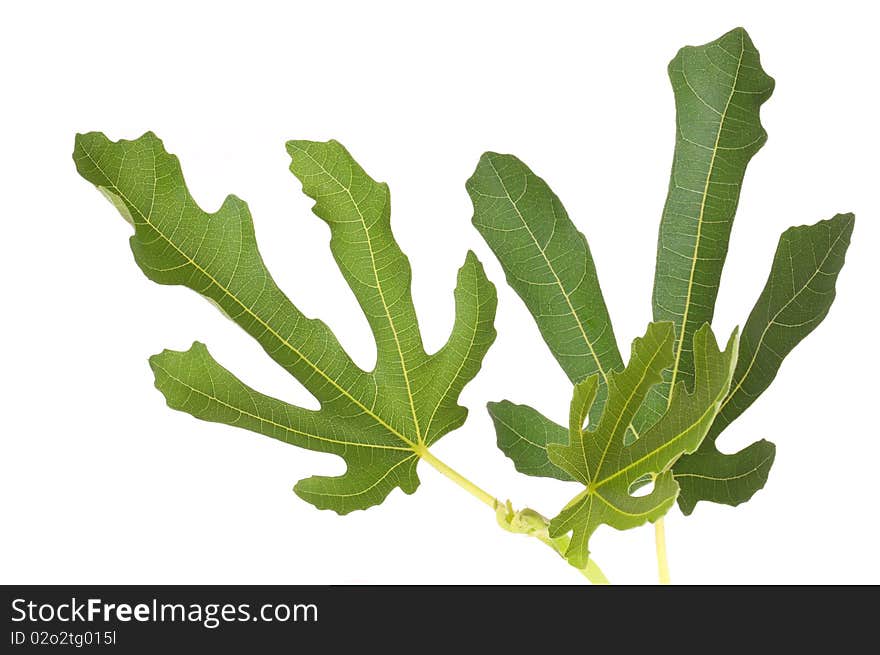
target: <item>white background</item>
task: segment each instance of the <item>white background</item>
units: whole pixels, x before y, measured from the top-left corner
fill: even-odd
[[[516,153],[551,184],[589,240],[622,350],[649,322],[657,225],[666,191],[674,137],[674,106],[665,66],[681,45],[706,43],[739,24],[747,27],[778,87],[761,114],[770,139],[748,169],[716,313],[719,335],[742,323],[764,284],[779,234],[787,227],[854,210],[856,230],[830,316],[786,361],[775,383],[718,443],[728,452],[764,436],[779,445],[767,488],[739,509],[701,504],[689,519],[674,510],[666,521],[673,581],[684,583],[880,582],[878,510],[878,242],[877,22],[869,3],[793,4],[739,1],[722,6],[703,1],[683,3],[386,3],[248,3],[245,11],[223,3],[8,3],[0,16],[2,147],[2,453],[0,457],[0,581],[7,583],[568,583],[582,580],[543,544],[499,530],[490,511],[422,463],[420,489],[412,497],[395,490],[382,506],[344,517],[314,509],[290,491],[303,476],[341,472],[342,461],[171,411],[154,388],[146,357],[165,348],[186,349],[195,338],[206,342],[217,359],[258,390],[295,402],[314,403],[245,333],[188,289],[157,286],[140,274],[125,243],[131,229],[100,194],[77,176],[70,156],[75,131],[103,130],[115,140],[154,130],[179,157],[193,195],[211,212],[232,192],[249,201],[262,254],[276,279],[306,314],[324,318],[359,364],[369,369],[375,356],[370,332],[328,249],[329,234],[288,170],[285,139],[341,140],[371,175],[392,185],[394,233],[414,265],[413,293],[427,347],[440,347],[451,327],[453,278],[469,247],[476,251],[499,290],[498,338],[461,402],[472,409],[468,423],[435,446],[436,454],[495,494],[552,515],[575,491],[570,484],[521,476],[497,449],[484,403],[503,398],[529,403],[564,422],[570,389],[519,298],[505,285],[499,265],[470,223],[471,205],[463,185],[484,149]],[[592,541],[593,554],[614,583],[655,581],[653,530],[647,526],[623,534],[603,526]]]

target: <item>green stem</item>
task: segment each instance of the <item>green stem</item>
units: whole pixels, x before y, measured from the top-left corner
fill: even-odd
[[[582,569],[576,569],[593,584],[600,585],[610,585],[609,581],[599,566],[590,557],[586,566]],[[564,559],[569,540],[567,536],[562,540],[555,540],[545,535],[534,534],[538,539],[552,548]]]
[[[479,500],[497,512],[498,508],[506,505],[494,496],[466,478],[430,452],[427,447],[423,446],[416,451],[419,456],[438,471]],[[544,523],[539,529],[526,531],[522,533],[535,537],[547,545],[564,558],[569,541],[568,537],[553,539],[549,536],[546,526],[546,519],[542,519]],[[593,584],[609,584],[608,580],[597,564],[590,558],[585,568],[577,570]]]
[[[500,502],[495,497],[472,482],[440,460],[429,451],[427,447],[423,447],[416,452],[421,458],[432,466],[441,473],[467,491],[482,502],[490,507],[494,510]]]
[[[591,557],[588,561],[587,566],[581,571],[584,576],[594,584],[605,585],[610,585],[609,581],[603,572]]]
[[[664,519],[662,517],[654,523],[655,533],[655,540],[658,568],[659,581],[661,585],[670,585],[670,575],[667,557],[665,533]]]

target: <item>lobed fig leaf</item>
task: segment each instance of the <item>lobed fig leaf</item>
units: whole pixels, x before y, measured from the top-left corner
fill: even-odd
[[[377,364],[369,373],[355,365],[325,323],[304,316],[274,282],[259,253],[247,204],[231,194],[215,214],[203,212],[187,190],[177,158],[165,151],[160,140],[150,132],[133,141],[112,142],[101,133],[77,135],[74,158],[79,174],[99,188],[135,227],[131,247],[139,267],[154,282],[187,286],[209,299],[262,345],[267,354],[304,385],[320,404],[320,411],[309,410],[257,393],[216,362],[202,343],[185,352],[166,351],[150,359],[157,385],[170,406],[201,419],[241,427],[311,450],[336,454],[345,460],[348,470],[339,477],[314,476],[297,483],[295,493],[317,507],[342,514],[380,504],[395,487],[412,494],[419,484],[415,466],[430,445],[463,423],[468,412],[456,402],[464,386],[475,376],[494,337],[495,291],[473,253],[468,254],[458,276],[454,327],[445,346],[431,356],[424,351],[410,292],[411,268],[391,234],[389,187],[371,179],[338,142],[289,141],[287,148],[292,159],[291,170],[315,203],[313,211],[330,226],[332,253],[366,316],[377,343]]]
[[[673,361],[674,328],[671,322],[650,323],[644,336],[634,341],[629,362],[624,370],[610,372],[608,380],[608,398],[599,421],[585,430],[583,426],[586,415],[597,394],[599,376],[593,375],[575,385],[570,411],[569,444],[548,446],[549,459],[586,487],[550,522],[550,537],[558,537],[571,531],[573,535],[565,557],[576,567],[585,566],[588,559],[588,541],[595,529],[603,523],[622,530],[661,518],[674,503],[678,493],[678,485],[669,469],[682,454],[695,452],[712,424],[729,387],[738,353],[738,333],[734,331],[724,352],[720,352],[708,324],[697,332],[694,341],[695,366],[694,389],[689,393],[681,380],[673,389],[668,410],[634,442],[626,443],[625,436],[629,425],[651,390],[662,381],[662,374]],[[655,483],[651,492],[641,497],[631,493],[646,477]]]

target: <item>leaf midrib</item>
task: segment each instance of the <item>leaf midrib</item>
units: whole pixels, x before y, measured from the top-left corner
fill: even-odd
[[[748,477],[754,474],[768,461],[772,459],[772,456],[767,456],[752,468],[745,472],[737,475],[727,476],[713,476],[695,473],[675,473],[674,475],[676,479],[686,477],[702,479],[714,481],[729,481]]]
[[[599,493],[594,493],[591,497],[597,498],[614,511],[625,516],[638,519],[642,519],[656,511],[666,503],[670,502],[669,497],[661,497],[656,504],[644,512],[634,513],[625,511],[607,499]]]
[[[701,242],[701,235],[706,203],[720,141],[722,131],[733,96],[735,95],[745,51],[744,37],[741,32],[741,47],[736,71],[733,77],[730,94],[727,100],[724,110],[720,115],[716,137],[711,156],[703,192],[697,226],[697,230],[685,302],[685,306],[682,318],[682,325],[678,339],[675,357],[672,369],[672,374],[667,401],[667,408],[671,405],[672,395],[679,369],[680,361],[687,330],[687,322],[691,301],[695,273]],[[682,65],[682,76],[697,99],[702,99],[688,83],[683,60]]]

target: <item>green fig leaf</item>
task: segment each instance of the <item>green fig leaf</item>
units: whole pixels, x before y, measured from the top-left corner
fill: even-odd
[[[257,249],[252,220],[246,203],[231,194],[213,215],[202,211],[188,191],[178,161],[151,132],[135,140],[112,142],[101,133],[77,135],[74,158],[79,173],[102,191],[134,226],[131,248],[142,271],[154,282],[187,286],[214,302],[223,312],[259,342],[268,355],[295,378],[320,402],[320,411],[303,409],[256,392],[216,362],[201,343],[184,352],[166,351],[150,359],[158,387],[170,406],[201,419],[241,427],[311,450],[335,454],[344,459],[348,470],[339,477],[314,476],[296,484],[295,493],[315,506],[342,514],[380,504],[395,487],[412,494],[418,486],[417,462],[431,444],[463,423],[468,411],[456,403],[464,385],[474,377],[494,337],[495,291],[475,256],[470,252],[458,274],[454,328],[445,346],[430,356],[423,347],[410,292],[411,268],[391,234],[389,187],[373,181],[338,142],[288,142],[292,172],[302,183],[304,192],[315,200],[313,211],[330,226],[332,253],[365,314],[376,339],[377,364],[369,373],[356,366],[324,322],[304,316],[274,282]]]
[[[682,380],[675,385],[668,410],[634,442],[626,443],[627,428],[653,386],[661,383],[663,373],[674,359],[674,325],[670,322],[657,322],[649,325],[644,336],[634,341],[629,362],[624,370],[609,373],[608,398],[598,423],[583,430],[582,423],[586,407],[596,398],[599,377],[595,374],[576,385],[571,405],[569,443],[548,445],[549,459],[585,486],[550,523],[550,537],[558,537],[571,532],[572,538],[565,556],[572,565],[581,569],[589,560],[589,539],[599,525],[606,524],[620,530],[632,528],[661,518],[674,503],[679,489],[670,469],[679,457],[697,450],[708,431],[729,388],[738,354],[738,333],[734,331],[724,352],[720,351],[708,324],[696,332],[694,339],[695,373],[693,389],[690,393]],[[633,491],[648,475],[653,479],[653,488],[647,495],[633,496]]]

